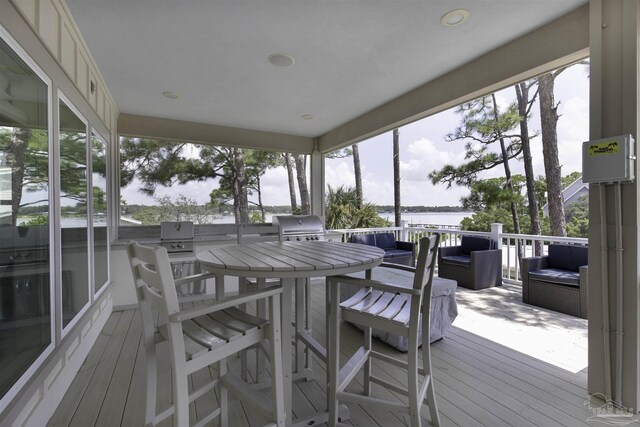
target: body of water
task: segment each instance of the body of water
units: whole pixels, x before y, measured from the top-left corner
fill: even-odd
[[[472,212],[425,212],[423,213],[402,213],[401,220],[407,220],[411,224],[443,225],[448,226],[458,226],[463,219],[472,215]],[[227,224],[236,222],[233,215],[217,215],[207,218],[206,223],[213,224]],[[394,215],[391,211],[378,214],[383,218],[393,222],[394,220]],[[271,222],[273,214],[266,213],[266,222]],[[124,221],[124,224],[133,225]]]
[[[464,218],[472,216],[473,212],[425,212],[421,213],[401,213],[401,219],[409,221],[409,224],[449,225],[460,225],[460,223]],[[395,217],[393,212],[389,212],[387,213],[380,213],[380,216],[392,222],[394,222]]]

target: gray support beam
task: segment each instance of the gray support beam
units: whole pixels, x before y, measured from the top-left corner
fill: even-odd
[[[122,135],[137,137],[143,137],[217,145],[272,151],[309,154],[313,151],[313,138],[270,132],[245,129],[223,126],[212,125],[178,120],[121,113],[118,122],[118,132]]]
[[[640,334],[639,247],[640,235],[638,231],[638,183],[622,184],[622,270],[616,267],[615,215],[614,206],[615,198],[613,185],[607,185],[603,199],[599,198],[599,186],[593,183],[590,187],[589,264],[589,306],[589,356],[588,393],[607,393],[606,374],[610,374],[612,395],[617,400],[621,399],[616,392],[619,388],[616,379],[616,336],[619,331],[616,327],[616,317],[621,308],[623,313],[622,404],[637,411],[640,406]],[[590,0],[590,43],[591,59],[590,82],[590,139],[594,140],[624,134],[632,134],[638,141],[639,88],[638,84],[639,70],[640,0]],[[604,303],[608,299],[610,342],[605,338]],[[616,291],[616,280],[620,274],[623,280],[622,305],[617,304]],[[609,370],[605,368],[605,350],[609,346],[611,366]],[[606,243],[602,238],[601,232],[604,225],[606,232]],[[608,282],[608,292],[603,293],[603,288]],[[604,217],[599,210],[604,206]],[[603,257],[603,248],[608,253]]]
[[[317,146],[317,140],[313,142],[315,147],[310,157],[310,181],[311,203],[311,213],[319,216],[324,219],[324,215],[325,211],[324,207],[325,185],[325,159],[323,154],[318,151]]]

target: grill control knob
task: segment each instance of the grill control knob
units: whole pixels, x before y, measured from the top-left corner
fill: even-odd
[[[299,241],[301,240],[300,237],[297,237],[296,240]]]
[[[309,241],[310,239],[310,236],[306,236],[306,240]],[[311,237],[312,240],[314,238],[312,237]]]

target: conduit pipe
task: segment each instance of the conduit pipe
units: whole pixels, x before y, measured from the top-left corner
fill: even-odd
[[[603,321],[602,327],[603,335],[603,354],[605,389],[605,394],[607,399],[612,398],[611,381],[611,359],[609,313],[609,297],[608,274],[608,258],[606,202],[606,188],[604,183],[599,183],[600,215],[601,225],[600,229],[601,235],[601,251],[602,293],[603,313],[602,317]]]
[[[623,253],[622,216],[621,183],[615,183],[615,218],[616,240],[616,301],[616,376],[616,389],[615,400],[622,406],[622,378],[623,356],[623,337],[624,333],[623,316]]]

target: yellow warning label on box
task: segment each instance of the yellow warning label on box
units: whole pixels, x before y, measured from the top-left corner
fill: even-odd
[[[600,155],[613,154],[618,153],[620,149],[618,141],[611,141],[602,143],[590,145],[588,149],[589,156],[595,156]]]

